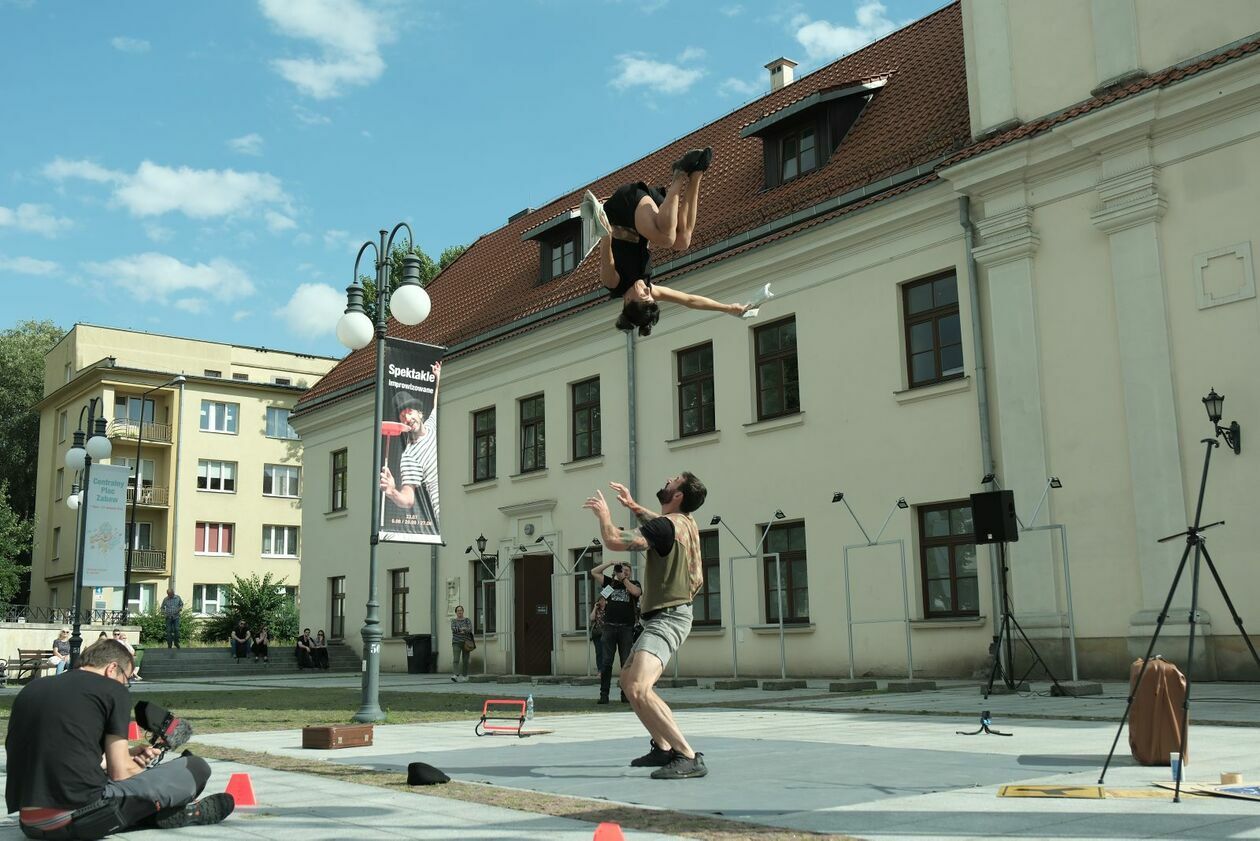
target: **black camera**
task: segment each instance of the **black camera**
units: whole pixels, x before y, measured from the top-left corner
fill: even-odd
[[[614,574],[620,574],[623,570],[623,565],[619,563],[613,566],[613,570]]]

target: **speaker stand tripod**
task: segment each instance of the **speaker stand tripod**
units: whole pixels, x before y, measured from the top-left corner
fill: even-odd
[[[1194,521],[1185,531],[1162,538],[1157,542],[1164,543],[1184,536],[1186,545],[1175,573],[1167,596],[1157,620],[1156,627],[1136,679],[1133,683],[1123,715],[1099,779],[1101,785],[1115,752],[1121,734],[1128,719],[1137,689],[1141,684],[1192,549],[1194,553],[1191,600],[1188,618],[1189,628],[1187,660],[1185,666],[1186,692],[1182,707],[1179,753],[1183,758],[1186,754],[1188,732],[1187,727],[1191,690],[1196,627],[1198,612],[1201,559],[1206,561],[1207,566],[1230,612],[1232,618],[1258,667],[1260,667],[1260,655],[1253,644],[1213,562],[1201,533],[1216,526],[1222,525],[1224,520],[1201,526],[1201,517],[1212,450],[1220,444],[1214,437],[1201,440],[1207,446]],[[1180,795],[1182,774],[1175,775],[1174,802],[1180,802]]]
[[[1047,664],[1013,615],[1010,603],[1006,554],[1006,542],[999,542],[999,583],[1002,612],[998,633],[994,640],[992,649],[994,660],[984,694],[986,701],[991,694],[998,672],[1002,673],[1003,684],[1012,691],[1021,686],[1039,663],[1060,695],[1072,695],[1057,680]],[[1033,661],[1022,677],[1015,679],[1014,674],[1012,625],[1018,633],[1033,656]],[[1002,664],[1003,644],[1005,648],[1006,666]]]

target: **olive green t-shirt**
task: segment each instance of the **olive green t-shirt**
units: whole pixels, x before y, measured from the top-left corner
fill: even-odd
[[[640,610],[644,613],[691,602],[703,584],[703,568],[698,527],[690,514],[675,513],[659,517],[644,524],[641,531],[648,540],[648,546],[642,579],[643,595],[640,600]]]

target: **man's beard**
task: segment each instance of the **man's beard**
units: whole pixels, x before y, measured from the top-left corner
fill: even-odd
[[[663,505],[668,504],[673,498],[675,491],[671,490],[667,485],[657,491],[655,495],[659,502]]]

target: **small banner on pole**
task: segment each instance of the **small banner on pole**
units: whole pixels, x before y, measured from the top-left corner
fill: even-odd
[[[383,541],[434,544],[441,543],[437,437],[438,433],[437,403],[441,361],[445,348],[388,337],[385,344],[384,408],[381,427],[383,463],[380,470],[381,516],[379,539]]]
[[[122,587],[125,579],[125,563],[127,490],[132,469],[124,465],[102,465],[92,464],[85,498],[86,518],[83,535],[83,576],[82,583],[84,587]]]

